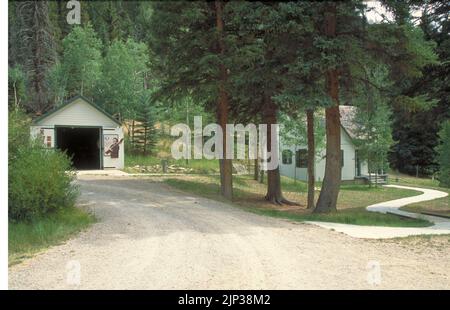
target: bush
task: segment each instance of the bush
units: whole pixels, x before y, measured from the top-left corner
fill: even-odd
[[[21,220],[29,220],[74,204],[77,194],[76,186],[72,182],[74,179],[74,174],[71,170],[70,162],[66,155],[56,150],[44,148],[42,144],[37,141],[30,141],[28,133],[26,141],[23,139],[24,133],[23,126],[29,132],[29,123],[25,120],[23,114],[17,114],[9,118],[10,122],[15,116],[17,123],[9,123],[9,140],[10,150],[8,168],[9,177],[8,182],[8,199],[9,219],[14,221]]]
[[[20,147],[27,145],[30,141],[30,122],[28,118],[22,111],[19,110],[9,111],[8,118],[8,157],[9,161],[13,161],[17,154]]]

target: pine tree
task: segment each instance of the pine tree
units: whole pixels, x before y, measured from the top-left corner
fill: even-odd
[[[428,176],[438,171],[438,155],[435,148],[439,143],[438,132],[443,121],[450,118],[450,92],[448,87],[450,74],[449,50],[450,38],[450,21],[448,17],[450,6],[449,2],[433,1],[414,1],[407,11],[397,15],[402,15],[406,22],[413,22],[419,26],[424,33],[426,40],[436,42],[436,52],[439,58],[439,63],[432,63],[424,68],[422,76],[405,80],[400,84],[395,86],[399,95],[393,103],[393,137],[396,143],[392,146],[389,158],[392,167],[404,173],[415,174],[417,168],[420,175]],[[421,11],[421,16],[417,18],[411,15],[411,10]]]
[[[282,113],[280,115],[280,122],[282,126],[281,133],[281,138],[284,145],[307,146],[308,152],[307,166],[308,184],[308,202],[307,206],[309,210],[314,208],[315,168],[316,161],[320,155],[324,148],[325,144],[324,134],[325,134],[323,115],[320,110],[316,111],[309,108],[305,111],[300,110],[296,113],[292,113],[289,115]]]
[[[169,2],[153,3],[153,13],[150,25],[151,33],[150,47],[158,58],[156,63],[159,75],[160,85],[159,98],[163,98],[167,102],[173,102],[190,96],[198,104],[204,105],[211,111],[216,111],[218,124],[224,128],[228,122],[229,104],[228,81],[229,77],[228,56],[228,39],[227,30],[224,26],[224,11],[229,2],[216,1],[207,3],[201,2]],[[221,191],[222,195],[228,199],[232,199],[232,164],[231,159],[220,159]],[[226,150],[226,135],[224,135],[223,144],[223,150]]]
[[[322,189],[314,212],[326,212],[335,211],[340,183],[341,158],[340,145],[340,126],[339,103],[341,99],[350,101],[355,91],[361,90],[360,85],[371,84],[367,73],[368,69],[383,64],[387,65],[391,79],[400,83],[404,79],[421,75],[421,69],[426,65],[436,60],[432,49],[433,45],[424,41],[421,31],[410,24],[380,22],[382,23],[368,23],[365,17],[367,7],[365,3],[351,2],[321,3],[319,4],[323,7],[322,14],[318,15],[319,26],[318,30],[321,35],[316,41],[316,46],[324,57],[320,60],[323,64],[326,88],[326,92],[332,104],[326,110],[326,135],[327,139],[325,173]]]
[[[135,119],[136,123],[136,127],[133,132],[132,145],[134,150],[145,156],[149,155],[154,154],[156,143],[158,138],[158,134],[155,126],[155,122],[158,112],[156,108],[152,106],[149,94],[145,94],[147,95],[143,95],[139,104],[137,114]]]
[[[15,60],[18,64],[22,64],[28,83],[28,99],[25,106],[28,111],[32,111],[38,114],[42,114],[52,107],[53,103],[49,101],[46,80],[46,76],[49,70],[55,61],[56,57],[53,33],[49,18],[49,9],[47,1],[24,1],[16,3],[16,19],[17,27],[14,32],[13,37],[17,42],[13,45],[17,47],[17,52]]]
[[[232,15],[229,28],[234,30],[238,38],[234,47],[235,53],[233,66],[234,72],[232,76],[233,84],[234,108],[240,113],[248,116],[260,114],[262,122],[267,125],[267,137],[271,137],[271,125],[278,123],[278,113],[292,111],[296,106],[290,95],[286,95],[285,90],[293,76],[289,74],[291,69],[290,65],[303,55],[300,42],[304,42],[305,34],[310,33],[311,25],[307,12],[310,7],[309,3],[283,3],[235,2],[231,8]],[[278,204],[291,203],[283,197],[282,192],[279,167],[267,170],[267,187],[266,200]],[[277,141],[268,138],[267,151],[272,153],[271,161],[278,161]]]

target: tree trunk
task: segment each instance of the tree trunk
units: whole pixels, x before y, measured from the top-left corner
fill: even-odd
[[[311,108],[306,111],[307,117],[307,129],[308,151],[308,164],[307,168],[308,178],[308,186],[307,209],[314,209],[314,198],[315,190],[314,192],[315,182],[315,173],[314,169],[315,165],[315,148],[314,125],[314,112]]]
[[[260,170],[259,163],[259,147],[258,149],[259,144],[257,144],[256,157],[254,160],[254,180],[257,181],[259,180],[259,168]],[[256,136],[259,136],[259,131],[257,131],[258,135]]]
[[[277,141],[272,141],[271,136],[272,124],[277,124],[277,112],[278,108],[276,104],[273,103],[272,98],[268,95],[264,95],[263,119],[267,127],[267,152],[271,152],[272,161],[274,156],[278,157],[279,149],[273,149],[271,143]],[[279,166],[275,169],[267,170],[267,193],[265,199],[275,204],[292,204],[284,198],[282,193]],[[273,146],[275,148],[276,143],[274,143]],[[278,138],[276,135],[276,139]]]
[[[259,177],[259,159],[257,158],[255,159],[254,160],[254,166],[255,164],[254,171],[254,180],[258,181]]]
[[[16,86],[16,82],[13,83],[14,97],[14,108],[17,112],[19,106],[18,101],[17,91]]]
[[[83,79],[81,79],[80,94],[82,97],[83,95],[83,90],[84,86]]]
[[[228,94],[225,88],[228,76],[226,67],[222,64],[220,64],[219,94],[217,115],[219,124],[222,128],[223,134],[223,147],[222,147],[224,158],[219,160],[220,168],[221,194],[226,198],[230,200],[232,199],[232,159],[226,159],[226,146],[227,142],[226,129],[226,125],[228,121],[228,108],[229,110]],[[223,37],[223,30],[224,26],[222,17],[223,5],[222,1],[215,0],[216,24],[218,34],[219,52],[223,59],[225,48]]]
[[[147,140],[148,130],[148,126],[145,126],[144,124],[144,136],[143,151],[143,155],[146,156],[147,154],[147,142],[148,144]]]
[[[295,157],[294,160],[294,183],[296,186],[297,174],[297,168],[295,160]],[[295,143],[294,148],[294,154],[295,156],[297,150],[297,146]]]
[[[134,129],[135,131],[135,120],[132,120],[131,127],[131,144],[134,148],[134,142],[135,134]]]
[[[326,71],[326,91],[333,103],[332,107],[326,108],[326,154],[325,173],[322,187],[314,213],[336,211],[337,200],[341,181],[341,158],[340,119],[338,93],[339,93],[339,83],[338,85],[339,73],[335,67]],[[336,3],[330,2],[327,6],[325,14],[325,34],[331,38],[336,36]]]

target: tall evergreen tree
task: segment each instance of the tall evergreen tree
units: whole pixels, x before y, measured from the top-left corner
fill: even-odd
[[[20,64],[18,58],[19,51],[20,47],[20,40],[18,35],[20,28],[19,18],[17,10],[18,1],[9,1],[8,4],[8,63],[10,67],[14,67],[16,65]]]
[[[236,37],[233,64],[233,94],[238,100],[233,108],[243,114],[252,115],[258,112],[261,116],[261,121],[267,125],[267,137],[271,136],[271,125],[278,124],[278,112],[283,111],[288,111],[295,107],[291,96],[284,93],[284,89],[293,75],[289,75],[290,65],[298,59],[301,49],[297,49],[311,27],[310,20],[307,15],[308,4],[296,3],[282,3],[236,2],[230,8],[230,21],[229,28],[233,30]],[[276,204],[291,203],[283,197],[281,186],[279,167],[267,170],[267,188],[266,199]],[[277,141],[268,138],[267,151],[271,153],[271,161],[278,161]]]
[[[139,123],[136,130],[134,130],[132,140],[132,145],[133,149],[144,156],[154,154],[154,152],[158,136],[155,124],[158,113],[157,109],[150,99],[151,94],[148,91],[146,94],[142,94],[140,101],[136,109],[136,115],[134,120]]]
[[[88,16],[88,20],[96,31],[98,37],[102,42],[105,47],[109,45],[116,40],[124,40],[133,35],[133,21],[136,16],[136,8],[140,3],[137,1],[82,1],[82,9]]]
[[[300,110],[296,113],[291,113],[288,115],[282,113],[280,117],[280,122],[282,126],[281,133],[281,138],[284,145],[303,146],[307,146],[308,153],[307,160],[308,195],[307,200],[307,209],[314,209],[315,205],[315,164],[324,148],[325,144],[325,140],[324,138],[325,132],[323,115],[319,111],[321,110],[315,111],[311,108],[307,108],[306,111]],[[317,120],[315,119],[319,116]]]
[[[321,37],[316,40],[316,47],[324,52],[321,60],[323,64],[326,84],[326,91],[332,104],[326,109],[327,142],[325,174],[321,191],[315,212],[326,212],[335,211],[341,175],[340,128],[339,100],[351,101],[352,95],[360,89],[359,85],[371,84],[367,73],[369,68],[385,63],[389,69],[389,78],[399,83],[404,79],[421,75],[421,69],[427,64],[435,60],[435,56],[432,50],[432,46],[425,41],[421,32],[409,24],[383,22],[369,24],[366,18],[367,4],[358,2],[321,3],[323,13],[318,15]]]
[[[56,59],[55,44],[52,29],[49,18],[49,7],[47,1],[24,1],[16,3],[16,22],[17,27],[13,33],[13,38],[18,41],[14,45],[17,49],[17,53],[15,56],[15,61],[22,65],[28,81],[28,99],[25,104],[26,110],[41,114],[45,112],[52,107],[52,102],[49,101],[46,82],[46,75]]]
[[[438,170],[438,161],[437,154],[435,149],[439,142],[438,133],[441,123],[450,117],[450,94],[449,87],[450,65],[449,58],[450,34],[449,30],[450,22],[448,15],[450,4],[446,2],[425,0],[427,1],[408,1],[407,9],[397,10],[398,2],[392,2],[392,8],[397,20],[403,20],[403,23],[412,23],[421,28],[425,35],[425,40],[436,42],[436,52],[439,58],[439,62],[430,64],[425,67],[423,74],[419,77],[404,80],[401,84],[397,85],[398,95],[393,102],[393,137],[396,143],[391,147],[390,162],[393,167],[404,173],[414,174],[418,171],[420,175],[430,175]],[[419,17],[412,16],[411,10],[422,13]]]
[[[229,104],[228,89],[227,43],[229,38],[223,22],[224,3],[217,1],[208,3],[198,2],[169,2],[153,3],[153,13],[151,23],[151,37],[150,44],[152,49],[158,57],[157,70],[161,85],[159,93],[160,97],[173,102],[190,96],[196,103],[204,105],[211,111],[217,111],[217,121],[224,129],[228,119]],[[232,166],[231,159],[220,159],[221,183],[221,194],[230,200],[232,197]],[[226,137],[223,141],[223,149],[225,152]]]

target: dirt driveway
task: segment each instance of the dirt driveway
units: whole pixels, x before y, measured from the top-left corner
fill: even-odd
[[[450,288],[450,244],[448,236],[437,244],[422,240],[417,241],[367,240],[358,239],[311,225],[291,222],[252,214],[224,204],[176,191],[159,182],[127,177],[108,177],[80,176],[79,182],[82,190],[80,204],[91,207],[100,221],[86,231],[62,245],[56,246],[37,256],[9,269],[9,285],[11,289],[288,289],[347,289],[354,288],[409,289]]]

